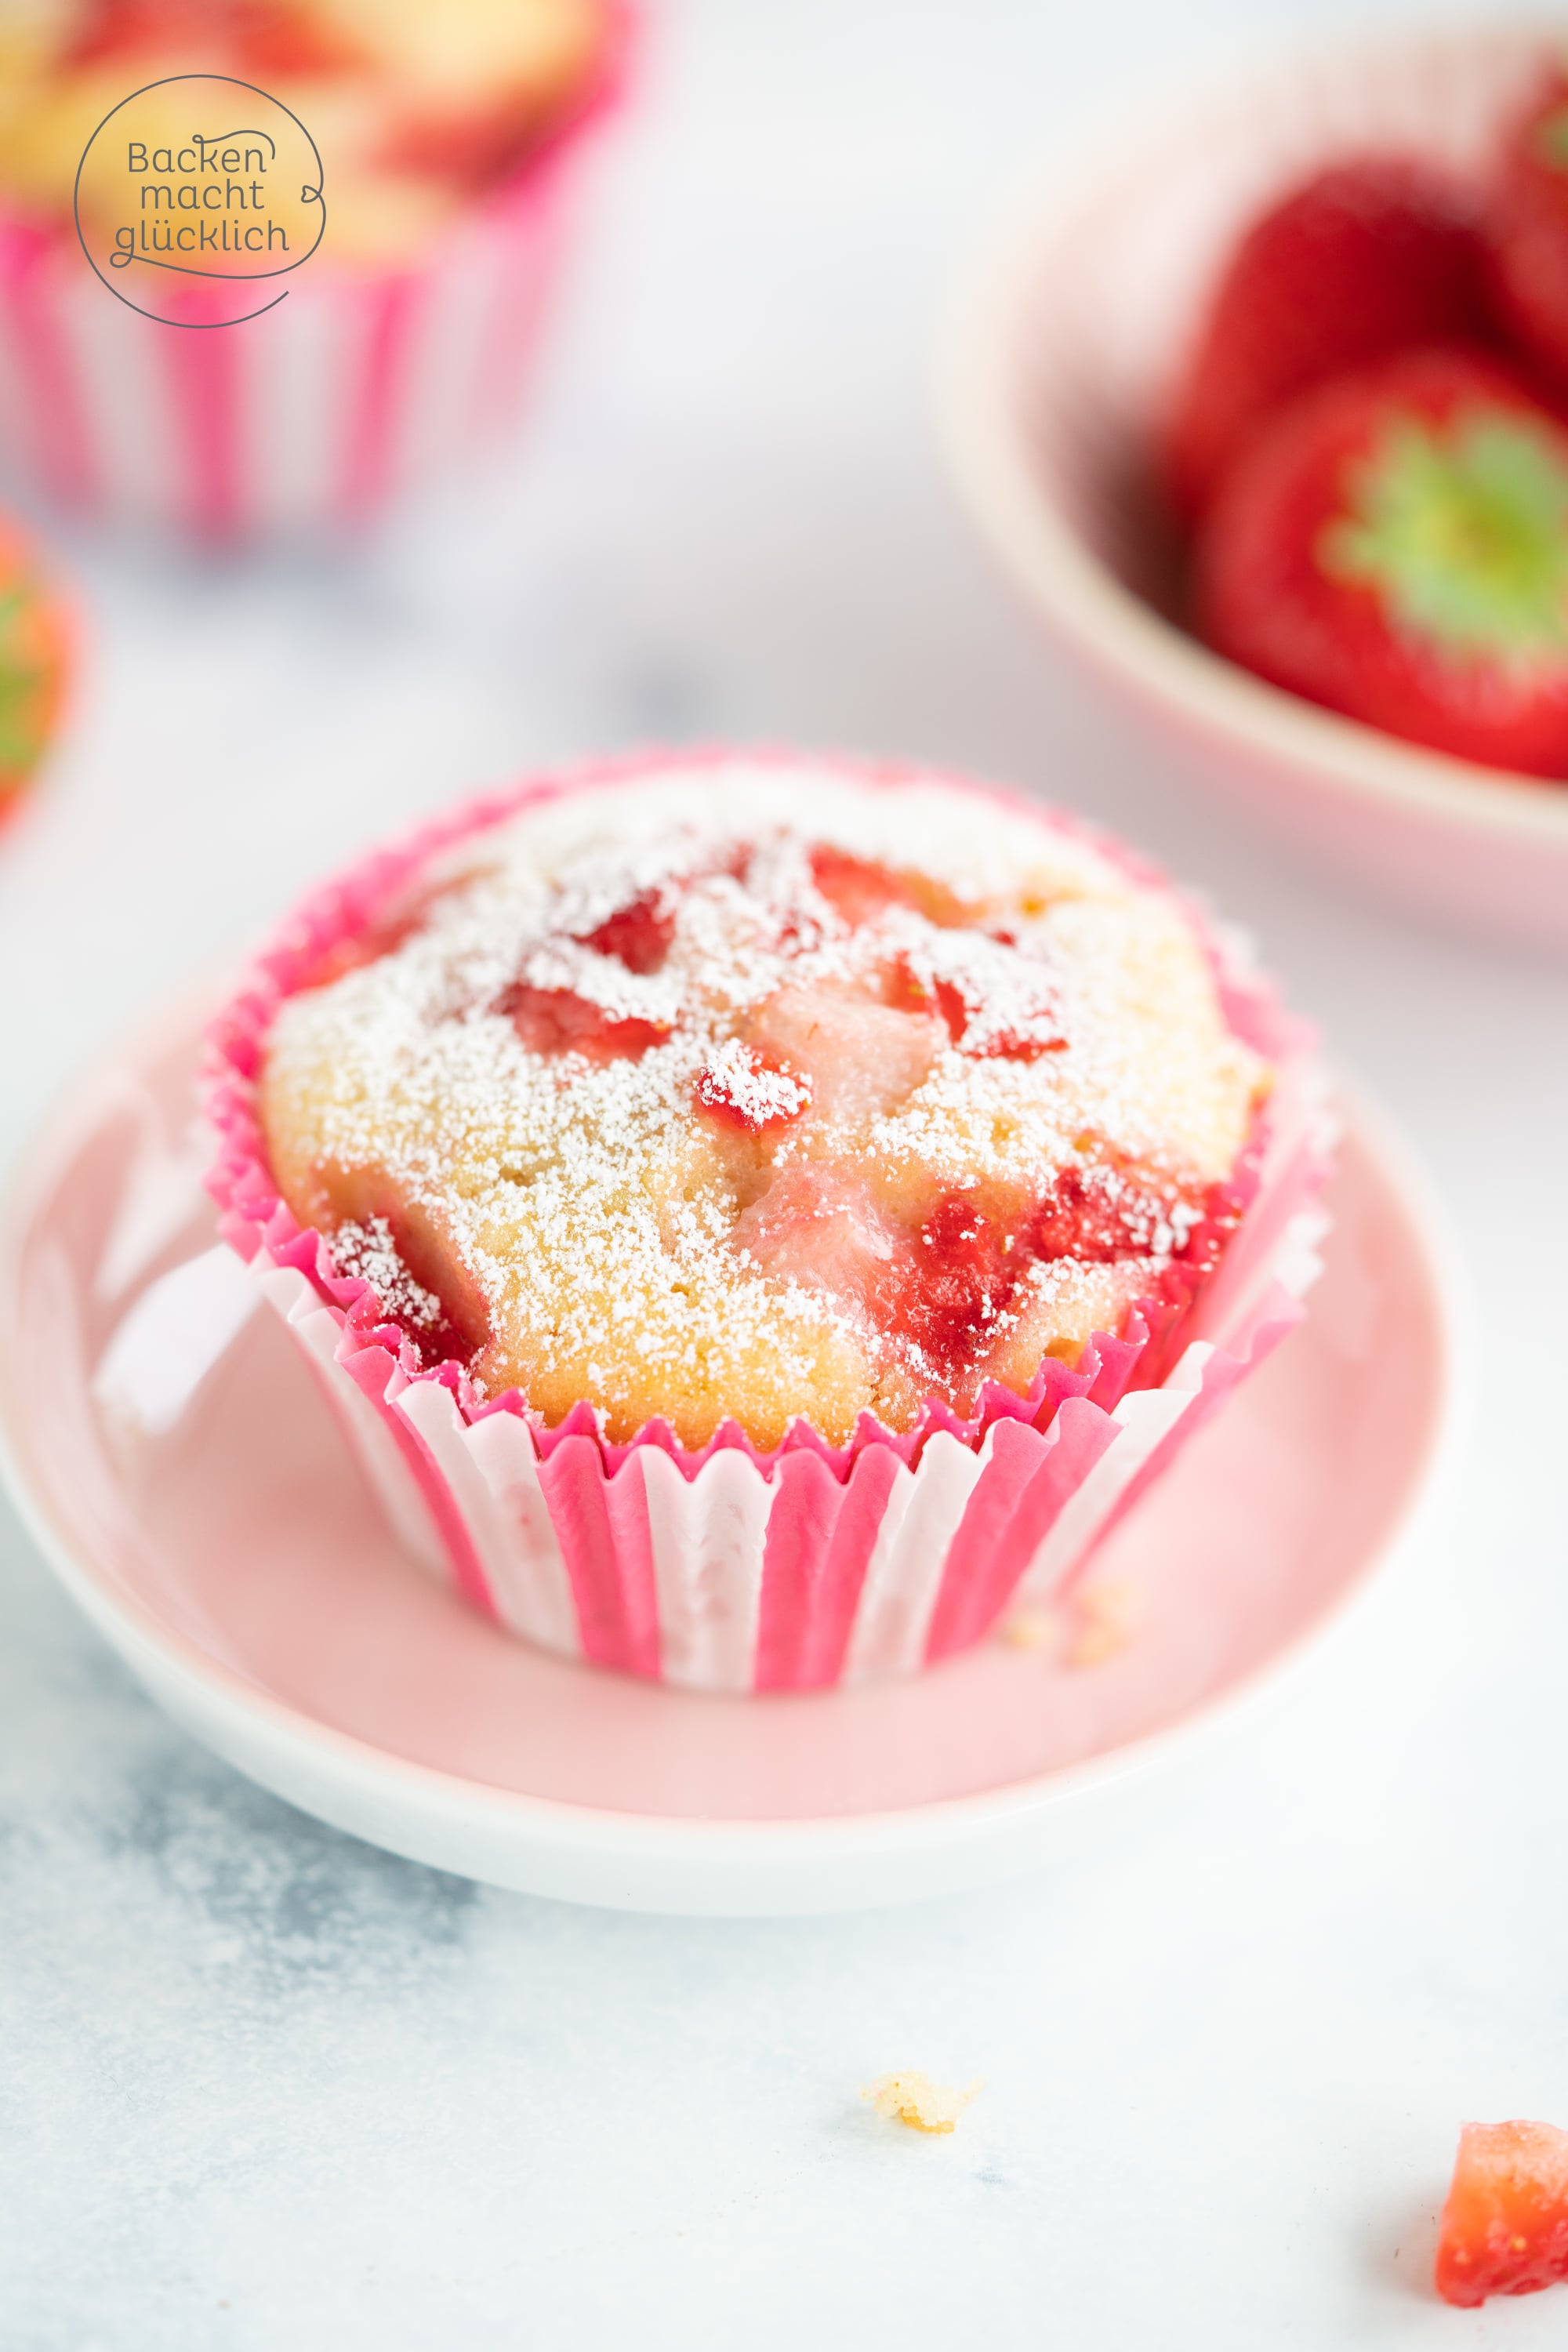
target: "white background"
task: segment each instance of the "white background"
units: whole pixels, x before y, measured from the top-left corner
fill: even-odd
[[[1450,1510],[1415,1570],[1307,1687],[1232,1747],[1227,1772],[1070,1869],[924,1909],[809,1923],[700,1923],[604,1916],[474,1889],[338,1838],[247,1787],[164,1725],[79,1622],[0,1505],[0,2341],[8,2352],[314,2352],[320,2347],[949,2345],[1121,2352],[1562,2345],[1568,2291],[1464,2317],[1430,2298],[1434,2219],[1462,2116],[1568,2118],[1568,1555],[1562,1328],[1568,1305],[1568,982],[1563,973],[1421,930],[1199,805],[1048,656],[973,546],[944,480],[929,411],[932,344],[956,276],[1009,194],[1047,161],[1227,63],[1394,9],[1233,0],[686,0],[658,10],[640,110],[601,176],[582,265],[559,317],[525,447],[484,488],[326,567],[283,557],[216,569],[63,540],[92,617],[77,727],[33,815],[0,843],[0,1149],[7,1158],[72,1067],[139,1011],[261,929],[299,886],[416,812],[536,761],[665,736],[785,740],[944,759],[1042,789],[1118,824],[1256,926],[1276,967],[1426,1157],[1459,1237],[1476,1306],[1477,1423]],[[876,2073],[905,2063],[986,2087],[952,2139],[925,2142],[875,2122],[855,2095]]]

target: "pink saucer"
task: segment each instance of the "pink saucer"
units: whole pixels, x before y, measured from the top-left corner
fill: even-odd
[[[1088,1581],[1113,1587],[1135,1630],[1098,1664],[1068,1663],[1074,1641],[1036,1647],[996,1640],[916,1681],[760,1700],[687,1695],[555,1660],[500,1633],[423,1574],[387,1534],[303,1361],[221,1244],[199,1182],[207,1148],[190,1110],[199,1020],[186,1009],[83,1083],[37,1152],[0,1243],[0,1429],[20,1506],[69,1591],[170,1713],[242,1770],[312,1812],[403,1853],[481,1879],[573,1899],[661,1910],[785,1913],[922,1896],[1026,1866],[1100,1818],[1105,1800],[1179,1756],[1322,1631],[1409,1532],[1446,1422],[1448,1339],[1440,1284],[1422,1215],[1386,1147],[1352,1116],[1331,1195],[1336,1222],[1307,1322],[1105,1544]],[[275,1432],[267,1461],[245,1441],[260,1418]]]

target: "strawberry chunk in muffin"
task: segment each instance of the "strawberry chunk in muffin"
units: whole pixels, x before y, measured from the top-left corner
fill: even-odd
[[[339,1271],[363,1275],[428,1362],[450,1353],[486,1395],[515,1389],[549,1423],[585,1399],[617,1440],[660,1415],[691,1445],[732,1418],[757,1444],[774,1444],[797,1415],[842,1444],[863,1412],[907,1430],[931,1396],[968,1415],[990,1380],[1026,1394],[1047,1355],[1075,1363],[1093,1332],[1117,1332],[1137,1302],[1192,1297],[1223,1244],[1226,1192],[1270,1073],[1226,1025],[1205,947],[1181,906],[1051,819],[930,782],[882,785],[823,769],[735,763],[606,785],[532,806],[464,836],[362,928],[380,952],[328,960],[278,1011],[258,1093],[272,1172],[297,1218],[325,1232]]]

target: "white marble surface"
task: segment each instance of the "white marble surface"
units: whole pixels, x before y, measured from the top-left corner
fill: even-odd
[[[75,1616],[0,1505],[0,2341],[8,2352],[307,2352],[331,2347],[933,2345],[1120,2352],[1560,2345],[1568,2292],[1458,2318],[1426,2290],[1436,2211],[1461,2116],[1568,2116],[1568,1883],[1563,1868],[1568,1621],[1563,1428],[1568,977],[1420,931],[1195,805],[1041,653],[953,510],[928,415],[931,331],[955,270],[998,203],[1042,154],[1226,58],[1374,14],[1364,0],[1186,1],[685,0],[659,10],[642,113],[607,173],[524,449],[482,495],[416,518],[358,559],[202,570],[68,542],[94,620],[78,730],[32,820],[0,844],[0,1148],[7,1157],[74,1064],[195,969],[226,957],[320,867],[452,792],[537,761],[652,737],[779,737],[954,760],[1047,789],[1119,824],[1254,922],[1292,987],[1425,1155],[1459,1235],[1477,1301],[1478,1426],[1439,1538],[1327,1670],[1249,1734],[1226,1773],[1071,1870],[902,1915],[732,1925],[600,1916],[478,1890],[355,1845],[250,1790],[165,1725]],[[874,2122],[857,2086],[902,2063],[986,2086],[953,2137],[927,2143]]]

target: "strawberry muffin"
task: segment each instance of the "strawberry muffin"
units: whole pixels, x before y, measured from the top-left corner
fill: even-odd
[[[602,0],[31,0],[0,24],[0,193],[19,215],[68,227],[78,166],[96,126],[134,89],[169,77],[218,74],[254,83],[300,117],[321,150],[327,182],[331,254],[357,264],[413,260],[474,197],[502,180],[561,124],[591,85],[606,52],[609,23]],[[188,132],[189,100],[175,87],[170,96],[166,134],[175,147]]]
[[[969,1417],[988,1381],[1027,1393],[1047,1358],[1075,1365],[1093,1333],[1117,1333],[1138,1300],[1184,1303],[1212,1267],[1226,1230],[1226,1191],[1269,1085],[1268,1065],[1228,1029],[1206,949],[1179,905],[1065,828],[926,782],[894,791],[802,770],[671,776],[555,802],[470,834],[418,874],[278,1010],[259,1076],[259,1124],[281,1195],[298,1221],[324,1234],[338,1270],[365,1276],[429,1364],[455,1359],[484,1396],[516,1390],[549,1424],[584,1400],[617,1442],[658,1415],[694,1449],[729,1420],[770,1448],[797,1416],[841,1444],[863,1414],[908,1431],[930,1397]]]
[[[26,0],[0,13],[0,373],[9,386],[0,457],[74,510],[218,541],[361,524],[400,492],[460,468],[517,415],[588,129],[605,115],[623,81],[627,21],[618,0]],[[224,202],[202,221],[226,240],[260,202],[260,182],[190,180],[193,135],[213,142],[239,126],[191,76],[246,85],[292,113],[319,159],[320,198],[292,226],[306,250],[257,278],[215,247],[174,259],[174,205]],[[174,173],[141,183],[133,218],[122,173],[79,173],[94,135],[133,97],[135,134],[150,157],[174,157]],[[135,222],[153,247],[114,259]],[[94,152],[119,153],[110,131]]]
[[[567,782],[538,782],[442,822],[331,885],[298,911],[216,1026],[207,1106],[222,1146],[211,1181],[226,1236],[302,1345],[406,1543],[501,1623],[549,1647],[638,1675],[718,1691],[804,1688],[923,1665],[979,1638],[1027,1573],[1032,1595],[1055,1590],[1243,1374],[1294,1324],[1315,1270],[1326,1139],[1310,1044],[1232,943],[1127,856],[1069,820],[956,780],[801,758],[714,754],[655,759]]]

